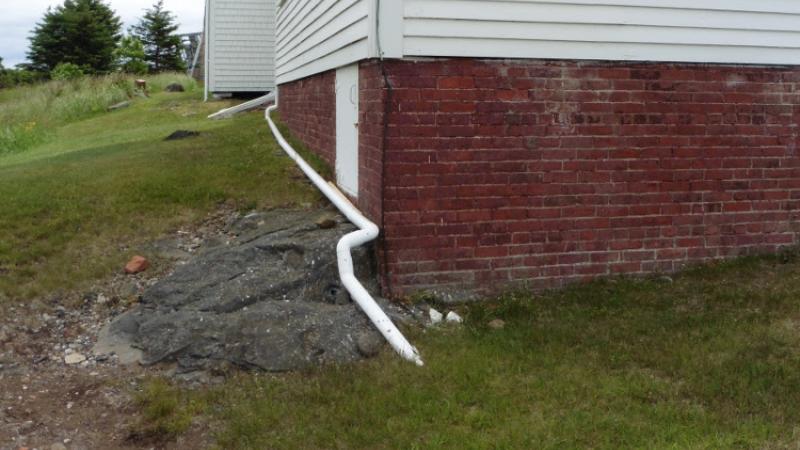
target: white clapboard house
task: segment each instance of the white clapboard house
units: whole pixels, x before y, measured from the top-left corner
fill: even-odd
[[[417,291],[498,290],[505,286],[552,287],[601,275],[674,271],[693,262],[764,251],[800,243],[795,221],[800,217],[800,158],[800,0],[286,0],[277,15],[276,69],[281,117],[293,134],[335,167],[337,184],[382,228],[382,270],[392,295]]]
[[[206,0],[205,8],[204,41],[204,73],[206,98],[210,95],[220,95],[224,96],[237,93],[265,93],[275,90],[274,60],[276,0]]]

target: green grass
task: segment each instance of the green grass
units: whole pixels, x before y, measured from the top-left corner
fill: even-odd
[[[140,440],[149,440],[160,441],[172,439],[189,429],[196,414],[204,410],[207,406],[198,400],[189,400],[171,385],[160,379],[148,380],[143,390],[135,395],[134,401],[141,409],[141,420],[133,427],[132,434]]]
[[[70,81],[52,81],[41,84],[10,89],[0,90],[0,157],[11,154],[22,153],[35,146],[51,140],[56,136],[56,127],[104,112],[108,106],[130,99],[136,94],[132,77],[117,74],[101,77],[85,77]],[[151,92],[160,92],[164,85],[173,81],[180,82],[190,91],[196,90],[197,85],[193,80],[179,74],[164,74],[148,78]]]
[[[193,410],[215,425],[219,448],[399,448],[511,448],[795,448],[800,440],[800,290],[800,262],[771,258],[753,258],[693,270],[676,277],[674,283],[652,279],[611,279],[542,295],[516,294],[465,309],[466,326],[414,333],[411,337],[426,359],[423,369],[401,361],[389,351],[369,362],[285,375],[238,375],[221,387],[198,393],[176,390],[187,408],[202,397],[203,408]],[[497,317],[508,322],[503,330],[490,329],[486,324]]]
[[[22,153],[35,146],[53,140],[57,136],[55,128],[105,111],[108,106],[127,100],[135,95],[134,80],[129,76],[117,74],[100,77],[84,77],[69,81],[55,81],[12,89],[0,90],[0,157],[11,154]],[[181,74],[163,74],[148,77],[148,91],[152,93],[161,92],[164,86],[172,82],[179,82],[189,91],[196,91],[197,85],[193,80]]]
[[[8,152],[0,157],[0,304],[11,299],[25,299],[81,289],[92,282],[120,269],[131,255],[140,251],[143,243],[175,228],[200,219],[224,202],[232,203],[241,210],[305,204],[319,200],[318,194],[306,184],[287,175],[296,172],[293,163],[278,150],[261,113],[255,112],[224,121],[207,121],[206,115],[230,104],[225,102],[203,104],[193,83],[174,74],[148,80],[153,94],[150,98],[135,98],[131,107],[111,113],[94,111],[69,119],[48,117],[45,112],[39,121],[61,123],[47,130],[53,135],[22,151]],[[25,98],[38,95],[33,87],[1,92],[4,107],[12,109]],[[189,91],[180,94],[160,93],[160,86],[176,78],[186,83]],[[168,142],[162,140],[177,129],[201,131],[200,137]],[[50,91],[53,85],[47,84],[37,88]]]

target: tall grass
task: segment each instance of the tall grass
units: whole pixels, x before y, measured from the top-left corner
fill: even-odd
[[[127,100],[134,96],[134,78],[125,75],[116,74],[100,77],[88,77],[67,81],[54,81],[2,91],[0,95],[0,157],[11,154],[20,153],[51,138],[55,127],[86,118],[104,111],[111,105]],[[168,84],[175,82],[182,84],[187,91],[194,91],[197,87],[196,81],[181,74],[160,74],[147,78],[149,91],[158,93]]]

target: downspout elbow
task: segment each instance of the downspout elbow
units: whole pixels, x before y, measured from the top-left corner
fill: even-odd
[[[331,186],[315,171],[303,159],[284,138],[270,117],[270,113],[277,108],[278,98],[276,104],[266,109],[265,115],[270,128],[278,143],[287,154],[292,159],[319,190],[359,229],[342,237],[337,244],[337,253],[339,274],[343,286],[348,292],[353,300],[367,316],[373,324],[392,347],[401,357],[420,366],[424,364],[417,349],[411,345],[355,276],[351,250],[376,239],[380,232],[378,226],[369,220],[344,197],[338,190]]]

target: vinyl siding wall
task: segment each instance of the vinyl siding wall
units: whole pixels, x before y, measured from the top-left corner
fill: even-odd
[[[210,0],[209,31],[209,92],[263,92],[275,90],[274,50],[275,46],[275,24],[276,4],[275,0]]]
[[[404,33],[403,52],[407,56],[530,58],[764,64],[800,64],[800,1],[792,0],[475,0],[404,0]]]
[[[384,54],[390,57],[451,57],[563,59],[792,65],[800,64],[800,1],[790,0],[381,0],[381,42]],[[376,0],[288,0],[278,13],[276,55],[278,83],[284,83],[377,56],[375,33]]]
[[[277,77],[279,84],[305,77],[370,57],[369,37],[371,30],[370,16],[374,4],[373,0],[288,0],[278,12],[277,25],[276,57]]]

